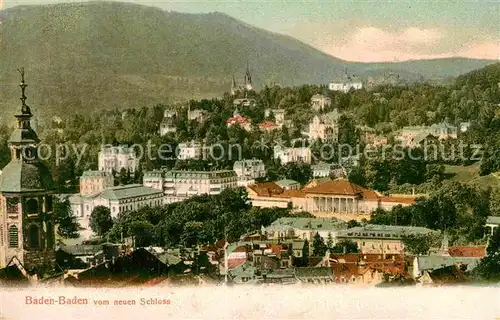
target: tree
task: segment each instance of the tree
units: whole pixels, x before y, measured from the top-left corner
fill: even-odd
[[[102,206],[96,206],[92,211],[90,218],[90,226],[93,232],[94,232],[101,236],[105,234],[113,227],[113,223],[110,212],[109,208]]]
[[[327,250],[327,247],[324,241],[324,239],[320,236],[318,232],[317,232],[314,237],[313,240],[313,256],[324,256]]]
[[[148,246],[152,244],[154,226],[147,221],[141,220],[143,221],[135,221],[131,223],[130,228],[130,235],[134,237],[134,241],[135,241],[134,245],[137,247],[141,247]]]
[[[475,277],[482,281],[498,283],[500,280],[500,228],[496,228],[494,233],[489,240],[489,244],[487,248],[487,256],[481,259],[479,264],[474,270]]]
[[[338,243],[334,246],[331,248],[332,253],[359,253],[359,249],[356,243],[352,241],[348,240],[345,240]]]
[[[351,219],[353,220],[349,220],[347,223],[347,228],[350,228],[362,226],[361,225],[358,221]]]
[[[429,234],[414,234],[402,235],[402,241],[404,245],[405,251],[415,255],[427,254],[432,246],[434,246],[438,243],[436,235],[428,233]]]
[[[79,234],[79,225],[77,221],[76,222],[76,217],[72,215],[70,202],[68,198],[61,200],[55,197],[53,206],[54,222],[58,225],[57,229],[58,235],[64,238],[78,238]]]
[[[327,248],[331,250],[333,247],[333,238],[331,232],[329,232],[328,235],[326,244]]]

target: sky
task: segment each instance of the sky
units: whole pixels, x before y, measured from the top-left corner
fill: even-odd
[[[391,0],[359,0],[355,1],[341,0],[311,0],[307,1],[295,0],[204,0],[192,1],[178,0],[174,1],[160,0],[120,0],[124,2],[130,2],[153,6],[172,11],[192,13],[222,12],[255,26],[271,31],[292,36],[324,52],[348,61],[374,62],[440,58],[460,56],[471,58],[500,59],[500,0],[493,1],[451,0]],[[72,0],[0,0],[0,4],[7,8],[23,4],[37,4],[69,2],[83,2]]]

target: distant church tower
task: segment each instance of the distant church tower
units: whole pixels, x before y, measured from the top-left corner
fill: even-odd
[[[236,94],[239,90],[236,83],[234,76],[235,75],[233,75],[231,87],[231,95],[236,95]]]
[[[16,116],[18,124],[8,141],[11,154],[11,161],[2,171],[0,178],[0,269],[13,262],[20,261],[28,272],[40,271],[40,267],[53,268],[55,261],[54,243],[55,237],[52,219],[52,198],[51,191],[53,184],[51,173],[38,158],[38,146],[40,141],[36,133],[31,126],[30,121],[33,116],[30,109],[26,104],[25,90],[27,86],[24,79],[24,69],[19,70],[21,77],[21,112]]]
[[[247,91],[251,91],[253,90],[252,81],[249,69],[248,63],[247,61],[247,65],[245,77],[245,88]]]

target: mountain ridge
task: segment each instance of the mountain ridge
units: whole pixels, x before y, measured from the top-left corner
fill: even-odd
[[[389,72],[396,72],[409,79],[456,76],[496,61],[467,59],[441,60],[427,63],[421,60],[415,62],[395,64],[387,63],[368,64],[345,61],[331,56],[291,37],[255,27],[221,12],[202,14],[180,13],[132,3],[108,2],[84,2],[44,5],[23,5],[0,11],[2,22],[0,26],[0,99],[0,111],[12,114],[18,105],[18,75],[15,69],[25,65],[29,84],[28,96],[33,105],[40,106],[47,115],[64,112],[69,108],[74,110],[139,107],[194,98],[219,96],[228,91],[233,74],[240,83],[248,62],[257,88],[274,84],[290,86],[308,83],[315,84],[326,83],[343,74],[345,69],[359,76]]]

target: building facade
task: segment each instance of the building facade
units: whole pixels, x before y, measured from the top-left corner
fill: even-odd
[[[338,142],[339,128],[338,123],[340,116],[336,108],[335,110],[327,114],[319,115],[314,116],[309,126],[309,139],[312,140],[320,139],[326,141]]]
[[[352,90],[359,90],[363,88],[363,82],[359,80],[354,79],[350,77],[346,77],[346,79],[342,80],[340,80],[329,83],[328,88],[332,91],[337,91],[345,93],[347,93]]]
[[[134,149],[126,146],[112,146],[106,145],[101,147],[101,150],[98,155],[99,171],[102,171],[111,173],[115,172],[119,172],[124,169],[132,173],[136,171],[139,165],[139,160],[136,156]]]
[[[300,147],[294,148],[292,147],[288,148],[284,148],[280,146],[274,146],[274,159],[280,159],[281,164],[293,163],[296,162],[311,163],[312,157],[311,149],[308,147]]]
[[[235,161],[233,169],[237,176],[241,177],[262,178],[266,176],[266,169],[263,161],[259,159],[243,159],[245,160]]]
[[[240,115],[238,108],[237,107],[233,113],[233,116],[227,119],[226,122],[228,128],[237,125],[241,126],[244,130],[249,131],[251,130],[251,120],[248,118]]]
[[[29,273],[39,268],[54,267],[55,263],[55,252],[54,248],[55,240],[54,224],[52,216],[52,194],[53,182],[51,174],[47,167],[38,159],[38,147],[40,141],[30,123],[32,116],[30,109],[26,104],[25,90],[27,86],[24,79],[24,70],[20,70],[22,80],[20,85],[22,92],[21,99],[22,103],[21,112],[16,115],[17,126],[9,138],[8,143],[11,155],[11,160],[3,169],[0,178],[0,268],[6,267],[15,257]]]
[[[146,206],[153,207],[163,205],[163,191],[138,184],[130,184],[106,189],[98,193],[84,196],[80,195],[74,195],[69,198],[73,214],[78,218],[89,218],[94,208],[98,206],[103,206],[109,208],[112,217],[116,217],[119,213],[137,210]]]
[[[315,111],[319,111],[323,110],[331,105],[331,99],[328,97],[320,94],[316,94],[312,96],[311,101],[311,106]]]
[[[90,170],[84,171],[80,179],[80,195],[88,195],[97,193],[114,186],[114,179],[111,173],[102,171],[95,171]]]
[[[337,233],[335,241],[337,243],[341,241],[348,240],[356,243],[359,249],[362,254],[404,254],[405,250],[404,245],[402,240],[405,235],[418,234],[431,234],[437,231],[421,227],[401,226],[373,225],[366,225],[361,227],[355,227],[340,231]]]
[[[233,170],[203,171],[193,171],[173,170],[169,171],[157,170],[144,173],[143,182],[144,186],[151,187],[164,192],[166,204],[185,200],[191,197],[204,194],[209,195],[216,195],[226,188],[236,188],[238,183],[238,178],[236,174]]]
[[[202,159],[203,155],[203,145],[200,143],[193,140],[193,141],[181,143],[177,145],[177,157],[179,160],[198,159]]]

